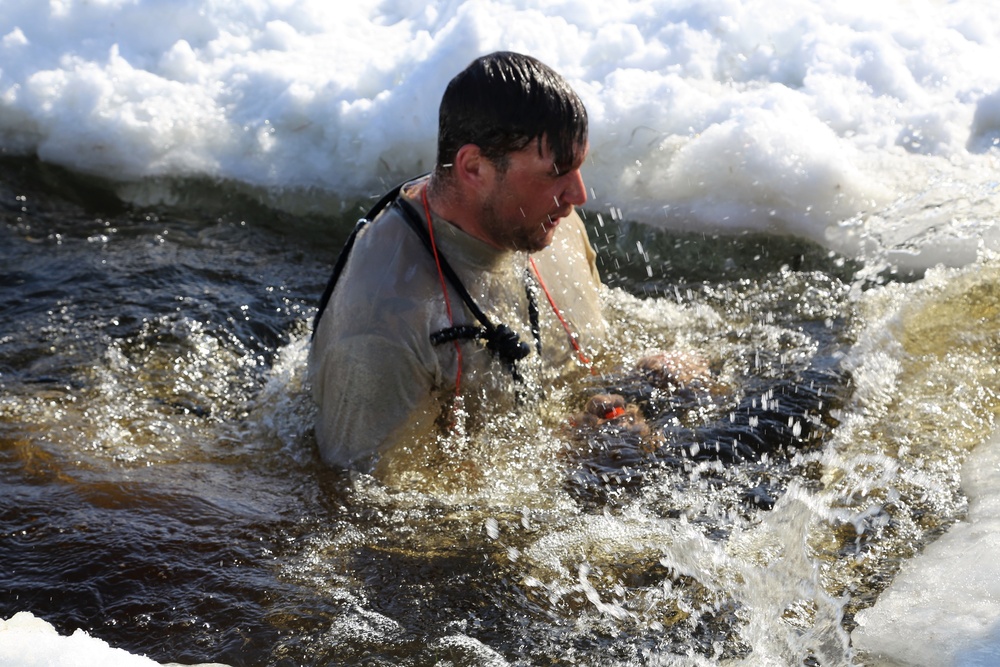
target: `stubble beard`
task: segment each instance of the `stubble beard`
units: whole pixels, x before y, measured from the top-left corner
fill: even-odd
[[[496,245],[505,249],[533,253],[544,249],[551,243],[554,229],[544,231],[544,223],[539,223],[538,228],[525,226],[525,219],[515,220],[504,219],[498,212],[495,193],[484,202],[481,213],[482,217],[482,227],[490,236]]]

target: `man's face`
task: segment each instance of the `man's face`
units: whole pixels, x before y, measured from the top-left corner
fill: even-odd
[[[496,170],[492,185],[483,195],[480,225],[489,242],[502,249],[535,252],[543,249],[551,243],[559,220],[569,214],[575,206],[583,205],[587,199],[584,183],[580,172],[588,147],[583,145],[572,165],[564,165],[561,170],[554,162],[552,152],[544,139],[534,141],[522,150],[509,154],[507,170]]]

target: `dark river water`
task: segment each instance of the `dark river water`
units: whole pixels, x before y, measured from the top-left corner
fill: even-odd
[[[32,161],[5,158],[0,170],[0,618],[28,610],[67,634],[77,629],[160,662],[244,665],[422,665],[863,664],[848,643],[855,612],[871,604],[904,560],[963,514],[964,502],[956,477],[967,442],[952,432],[934,452],[920,450],[905,430],[921,420],[913,413],[877,420],[837,441],[860,372],[841,363],[871,318],[856,307],[858,292],[887,289],[891,275],[856,284],[853,264],[805,241],[761,234],[667,233],[592,212],[586,216],[609,290],[608,312],[616,342],[598,363],[602,372],[548,398],[544,416],[480,436],[506,450],[478,488],[396,488],[319,464],[311,437],[312,410],[304,370],[311,318],[333,261],[360,208],[347,205],[330,214],[281,212],[234,188],[204,183],[174,184],[175,203],[146,207],[122,204],[109,186]],[[632,368],[643,351],[677,345],[698,349],[712,361],[714,387],[671,395]],[[592,393],[613,390],[637,404],[662,442],[607,428],[575,432],[561,425]],[[996,323],[993,277],[962,289],[955,300],[967,305],[935,316],[969,333]],[[967,439],[981,437],[994,407],[994,380],[977,379],[982,422]],[[896,466],[902,458],[931,472],[921,484],[900,479]],[[934,341],[925,309],[919,341]],[[974,361],[984,367],[995,361],[992,350]],[[842,462],[864,444],[866,455]]]

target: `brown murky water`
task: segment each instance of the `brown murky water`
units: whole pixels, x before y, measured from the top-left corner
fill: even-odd
[[[670,234],[587,216],[611,292],[608,311],[618,343],[597,376],[551,395],[542,421],[525,420],[479,436],[508,452],[477,488],[401,489],[321,466],[314,455],[304,365],[313,306],[355,212],[332,216],[282,214],[219,186],[193,185],[186,204],[145,210],[121,205],[103,186],[31,162],[6,160],[0,174],[0,617],[28,610],[67,633],[80,628],[121,648],[166,662],[248,665],[568,665],[713,664],[766,658],[780,664],[862,664],[848,644],[854,611],[870,604],[900,564],[964,512],[956,475],[965,451],[989,432],[996,403],[997,272],[983,271],[919,292],[910,283],[853,285],[851,265],[805,242],[761,235]],[[645,350],[676,345],[696,348],[711,358],[716,390],[669,394],[630,369]],[[639,407],[660,441],[609,427],[574,434],[558,424],[593,392],[617,391]],[[906,392],[881,396],[875,356],[856,355],[855,345],[896,311],[886,334],[901,347],[886,346]],[[955,393],[965,396],[963,412],[948,420],[927,406]],[[901,465],[928,471],[919,484],[899,474]]]

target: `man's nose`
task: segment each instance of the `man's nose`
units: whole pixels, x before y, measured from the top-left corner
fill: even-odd
[[[563,201],[575,206],[581,206],[586,203],[587,198],[585,185],[580,170],[576,169],[567,175],[567,183],[562,195]]]

